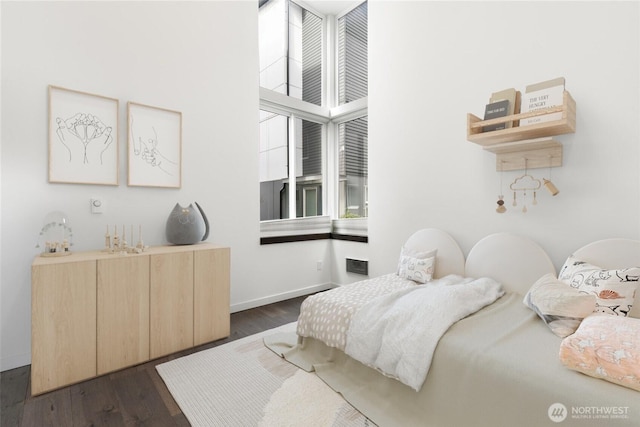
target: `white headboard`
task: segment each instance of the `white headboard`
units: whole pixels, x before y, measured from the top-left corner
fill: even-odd
[[[408,238],[404,245],[408,249],[419,252],[437,249],[435,272],[434,277],[437,278],[443,277],[449,274],[453,274],[464,275],[465,263],[464,254],[458,244],[449,234],[442,230],[433,228],[427,228],[416,232]]]
[[[437,249],[435,278],[439,278],[451,274],[456,274],[471,277],[490,277],[502,283],[505,290],[525,295],[533,284],[542,276],[549,273],[557,275],[556,269],[548,255],[538,244],[529,238],[505,232],[488,235],[475,244],[465,259],[464,254],[455,240],[445,231],[433,228],[418,230],[406,240],[405,245],[408,249],[420,252]],[[607,269],[640,266],[640,241],[628,239],[606,239],[591,243],[575,251],[573,255],[582,260]],[[640,291],[636,297],[637,306],[640,310]]]
[[[618,239],[606,239],[593,242],[579,249],[572,254],[576,257],[581,260],[600,267],[604,269],[614,269],[634,267],[640,266],[640,241],[636,240],[616,238]]]
[[[537,243],[525,237],[507,233],[495,233],[482,239],[472,248],[467,257],[465,269],[465,275],[469,277],[490,277],[500,282],[507,291],[514,292],[525,295],[530,288],[539,278],[548,273],[556,274],[555,267],[547,254]]]

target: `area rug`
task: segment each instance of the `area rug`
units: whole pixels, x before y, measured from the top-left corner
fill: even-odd
[[[286,334],[294,338],[296,322],[286,325],[158,365],[156,368],[174,398],[191,425],[195,427],[274,426],[309,426],[328,427],[373,426],[374,424],[355,409],[314,374],[306,372],[294,366],[264,346],[263,338],[272,334]]]

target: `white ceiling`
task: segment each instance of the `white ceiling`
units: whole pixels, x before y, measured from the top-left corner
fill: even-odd
[[[319,12],[326,15],[337,15],[344,11],[357,5],[363,1],[361,0],[302,0],[302,4],[303,3],[309,6]]]

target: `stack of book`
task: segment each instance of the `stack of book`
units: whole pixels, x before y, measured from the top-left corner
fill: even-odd
[[[563,95],[565,88],[565,81],[564,76],[554,79],[538,83],[527,86],[523,97],[521,109],[523,113],[530,112],[546,108],[563,105]],[[532,117],[521,120],[520,126],[531,125],[548,121],[559,120],[562,118],[562,112],[556,112],[558,113],[546,114]]]
[[[563,95],[565,88],[565,81],[564,77],[560,77],[554,79],[528,85],[523,96],[513,88],[506,89],[492,94],[489,103],[485,108],[484,120],[488,120],[511,115],[530,112],[551,107],[563,105]],[[509,121],[483,126],[483,132],[487,132],[520,126],[525,126],[550,121],[562,119],[562,112],[547,114],[531,117],[520,120]]]
[[[520,93],[513,88],[509,88],[492,94],[490,98],[490,102],[486,105],[485,109],[484,120],[487,120],[519,113],[520,105]],[[508,121],[506,122],[498,123],[493,125],[483,126],[483,132],[498,130],[518,126],[518,121]]]

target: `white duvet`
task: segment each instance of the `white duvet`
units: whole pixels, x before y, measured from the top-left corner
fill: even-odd
[[[499,283],[489,278],[473,279],[455,275],[450,275],[421,286],[412,287],[379,297],[362,306],[352,317],[347,333],[345,352],[353,358],[419,391],[429,370],[434,351],[440,338],[454,323],[492,303],[503,295],[504,291]]]

